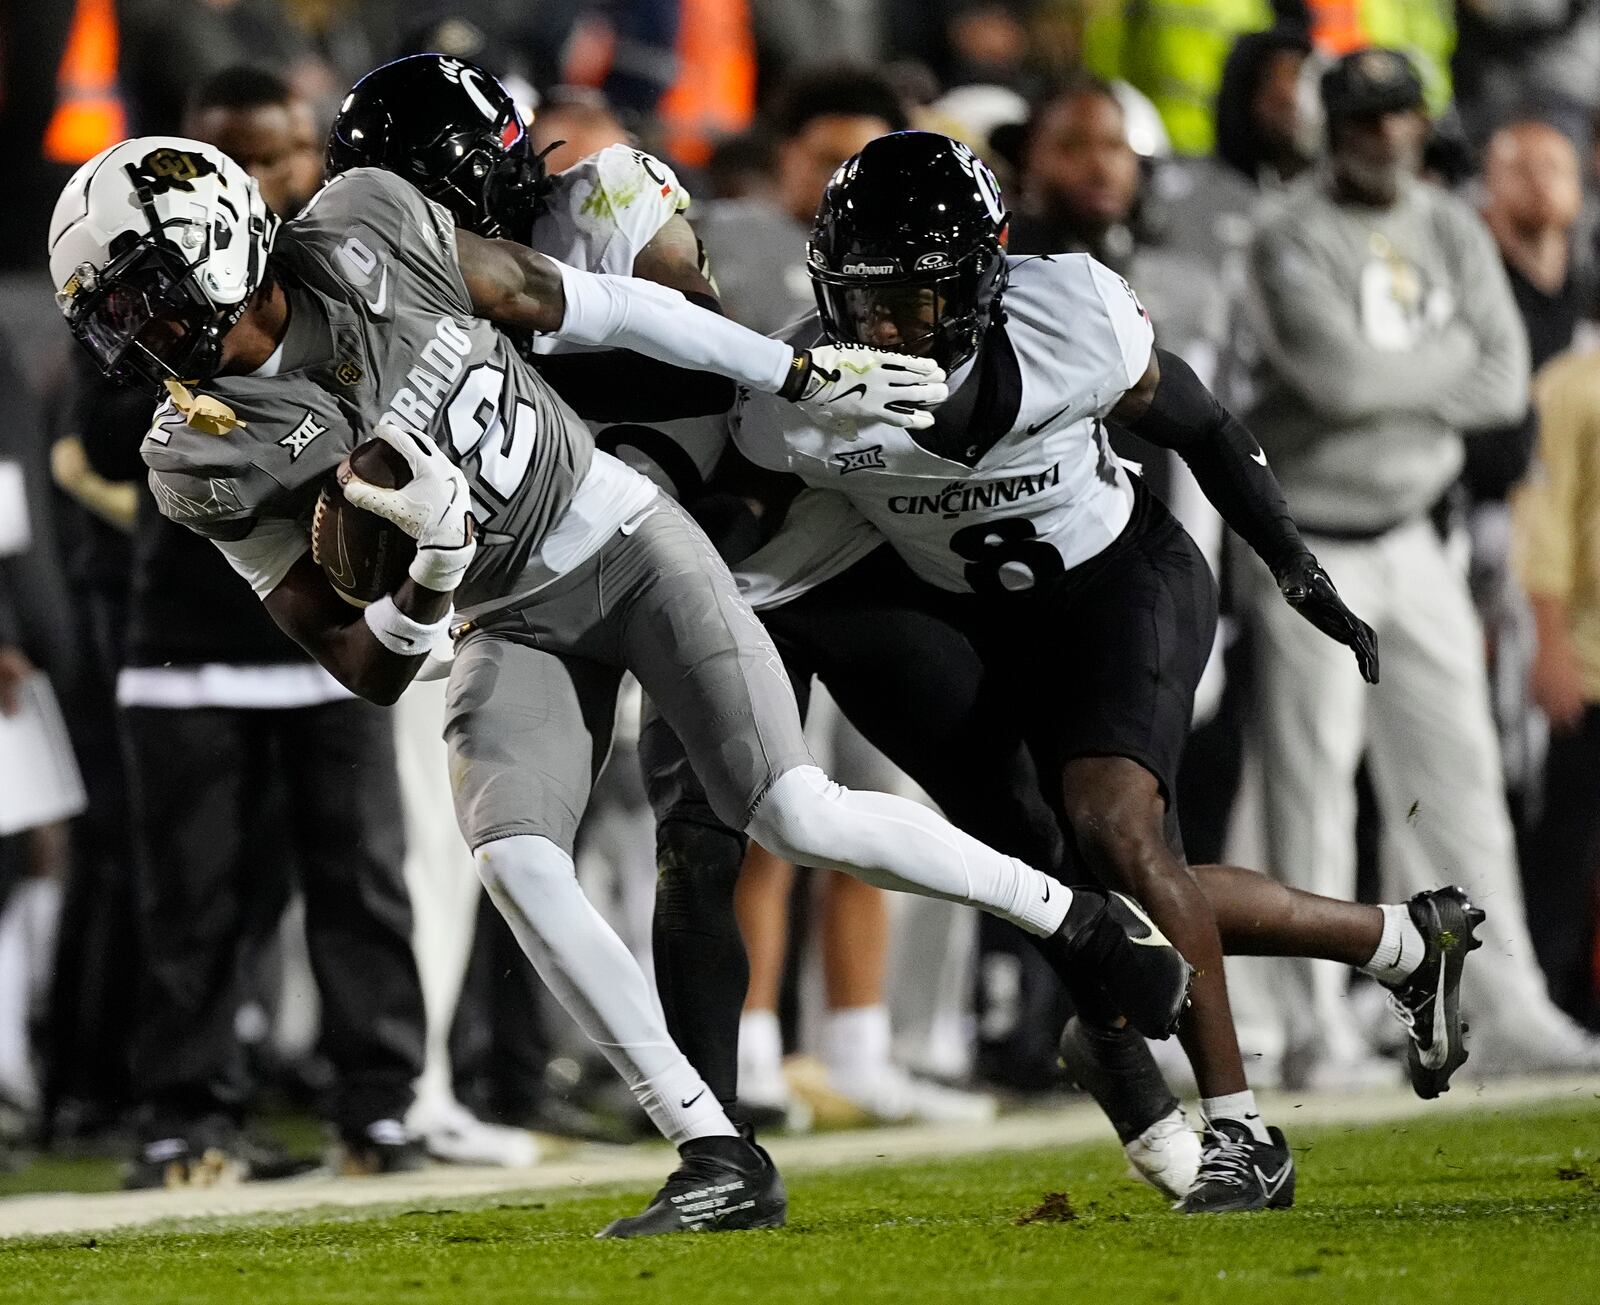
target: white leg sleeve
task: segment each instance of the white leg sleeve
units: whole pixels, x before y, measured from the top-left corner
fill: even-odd
[[[404,876],[414,909],[413,944],[426,1012],[425,1064],[417,1083],[413,1111],[420,1119],[447,1109],[455,1103],[448,1046],[450,1031],[473,944],[479,891],[471,857],[455,819],[449,783],[448,754],[442,735],[446,681],[415,683],[402,696],[393,711],[399,774],[404,802],[406,850]]]
[[[546,985],[614,1066],[663,1135],[676,1145],[696,1137],[736,1135],[715,1096],[671,1040],[660,1008],[637,962],[579,889],[571,857],[548,839],[522,834],[491,842],[476,849],[477,866],[488,892]]]
[[[1038,936],[1047,936],[1060,926],[1072,898],[1068,887],[1017,860],[1000,854],[913,801],[884,794],[851,791],[833,782],[816,766],[801,766],[783,773],[756,807],[746,832],[770,852],[796,863],[844,871],[879,887],[964,903],[982,908]]]

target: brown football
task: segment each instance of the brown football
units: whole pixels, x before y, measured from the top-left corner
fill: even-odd
[[[348,503],[340,486],[352,474],[374,485],[396,489],[409,481],[412,472],[402,456],[383,440],[371,439],[355,447],[320,491],[312,521],[311,542],[313,558],[340,597],[360,608],[397,589],[405,579],[415,552],[415,541],[392,523]]]

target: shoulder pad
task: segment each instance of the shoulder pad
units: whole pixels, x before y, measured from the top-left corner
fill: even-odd
[[[571,195],[577,207],[576,218],[590,225],[611,225],[639,247],[648,242],[672,216],[687,208],[691,199],[670,167],[655,157],[624,145],[611,145],[582,161],[567,171],[580,173]]]
[[[236,411],[242,421],[225,435],[213,435],[189,425],[169,401],[159,407],[141,446],[141,455],[150,471],[150,483],[164,516],[207,534],[220,525],[266,517],[299,517],[309,506],[322,480],[337,467],[354,442],[351,428],[333,399],[313,384],[280,386],[267,393],[255,392],[262,387],[220,388],[220,398]]]

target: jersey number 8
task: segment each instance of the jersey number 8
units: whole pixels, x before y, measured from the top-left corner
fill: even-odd
[[[1052,545],[1038,539],[1035,527],[1028,519],[1015,517],[971,525],[957,531],[950,537],[950,547],[959,556],[969,561],[963,573],[969,587],[977,594],[996,595],[1029,590],[1065,574],[1065,567],[1060,554]]]

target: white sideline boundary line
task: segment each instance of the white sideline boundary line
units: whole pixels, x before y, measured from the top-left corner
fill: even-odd
[[[523,1169],[438,1166],[418,1173],[374,1178],[320,1177],[204,1189],[17,1196],[0,1200],[0,1240],[41,1235],[127,1230],[164,1222],[282,1214],[318,1210],[332,1217],[378,1215],[381,1207],[443,1203],[504,1195],[570,1192],[627,1183],[654,1190],[670,1167],[671,1156],[664,1146],[641,1145],[624,1148],[585,1147]],[[1038,1150],[1111,1139],[1105,1120],[1091,1103],[1076,1101],[1063,1106],[1011,1114],[985,1126],[924,1125],[856,1130],[774,1139],[769,1150],[785,1173],[876,1163],[965,1156],[979,1153]],[[1600,1075],[1507,1079],[1488,1083],[1461,1082],[1439,1100],[1425,1103],[1401,1087],[1350,1094],[1263,1092],[1263,1112],[1291,1132],[1299,1125],[1365,1124],[1435,1113],[1457,1114],[1474,1109],[1513,1108],[1568,1099],[1588,1110],[1600,1096]]]

